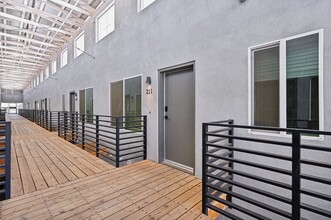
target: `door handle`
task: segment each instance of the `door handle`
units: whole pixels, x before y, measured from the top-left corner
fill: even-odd
[[[164,116],[165,119],[168,119],[168,116]]]

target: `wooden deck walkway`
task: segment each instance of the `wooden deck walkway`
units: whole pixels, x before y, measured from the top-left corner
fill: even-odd
[[[13,124],[13,142],[12,187],[15,198],[0,202],[0,219],[117,219],[163,219],[167,220],[176,219],[210,219],[201,214],[201,181],[193,176],[167,166],[149,161],[144,161],[115,169],[110,165],[73,145],[40,128],[32,123],[18,116],[12,116]]]

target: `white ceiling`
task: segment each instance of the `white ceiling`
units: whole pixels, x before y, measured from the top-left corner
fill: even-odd
[[[65,44],[69,42],[70,37],[75,36],[79,28],[83,26],[87,18],[96,12],[96,8],[105,1],[100,0],[0,0],[0,87],[8,89],[24,89],[52,60],[56,58]]]

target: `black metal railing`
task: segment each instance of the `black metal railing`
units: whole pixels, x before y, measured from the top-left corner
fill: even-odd
[[[100,158],[107,161],[117,167],[125,164],[134,162],[141,159],[145,160],[147,157],[147,116],[128,116],[118,117],[99,115],[79,114],[78,112],[56,111],[34,110],[20,110],[18,114],[34,122],[44,128],[50,131],[58,131],[58,136],[86,150]]]
[[[0,200],[9,199],[11,194],[11,122],[9,121],[0,121]]]
[[[57,131],[58,127],[58,111],[39,110],[35,110],[19,109],[18,114],[22,116],[44,128],[52,132],[53,131]]]
[[[58,128],[58,135],[68,141],[82,148],[95,154],[96,156],[108,161],[118,167],[123,164],[129,163],[141,159],[146,159],[147,153],[147,116],[130,116],[116,117],[100,115],[94,115],[80,114],[76,112],[58,112],[59,127]]]
[[[203,194],[202,199],[203,211],[206,215],[210,210],[232,219],[291,219],[295,220],[304,219],[324,219],[331,218],[331,151],[330,140],[331,132],[326,132],[313,130],[291,129],[237,125],[233,125],[233,119],[210,123],[203,123]],[[252,135],[252,131],[264,132],[272,135]],[[285,136],[280,141],[279,136]]]

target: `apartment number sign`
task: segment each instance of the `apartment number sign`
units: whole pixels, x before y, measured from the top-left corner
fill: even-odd
[[[152,94],[152,88],[147,88],[146,90],[146,94]]]

